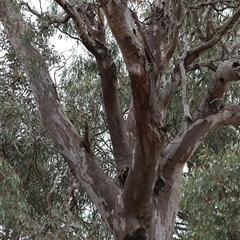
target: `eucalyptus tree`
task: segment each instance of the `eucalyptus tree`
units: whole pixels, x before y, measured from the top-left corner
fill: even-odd
[[[116,239],[171,239],[178,210],[182,172],[185,164],[191,157],[199,145],[211,130],[223,125],[240,126],[239,106],[237,101],[228,104],[232,99],[227,94],[228,84],[240,80],[238,54],[238,30],[240,11],[239,3],[235,1],[141,1],[106,0],[92,1],[74,1],[56,0],[52,2],[49,11],[37,10],[26,3],[15,0],[0,0],[0,18],[4,30],[26,74],[41,120],[78,182],[83,188]],[[101,85],[102,99],[104,114],[105,124],[108,130],[113,154],[108,155],[115,164],[116,172],[115,178],[105,172],[98,155],[94,149],[97,145],[91,143],[89,124],[85,124],[84,132],[81,136],[69,119],[49,73],[49,60],[41,50],[41,45],[46,43],[44,38],[40,42],[29,15],[34,15],[44,28],[58,29],[74,39],[81,42],[94,57]],[[119,68],[126,69],[129,79],[131,92],[127,111],[123,111],[121,104],[126,104],[119,92],[120,75]],[[182,111],[177,116],[178,129],[172,131],[169,115],[175,111],[171,103],[175,96],[180,96]],[[112,50],[111,38],[114,38],[123,58],[123,64],[118,66]],[[204,82],[199,80],[202,71],[210,72]],[[80,111],[89,112],[84,107]],[[197,91],[200,87],[201,95]]]

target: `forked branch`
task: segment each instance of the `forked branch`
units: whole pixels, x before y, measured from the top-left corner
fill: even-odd
[[[227,125],[240,126],[240,105],[225,106],[222,99],[227,89],[228,83],[232,81],[240,81],[240,61],[234,59],[232,60],[224,61],[218,68],[210,85],[207,93],[197,112],[193,116],[193,120],[191,124],[187,123],[175,138],[170,143],[163,152],[162,158],[160,162],[160,166],[161,172],[173,172],[176,166],[183,166],[192,155],[201,142],[211,130],[220,125]]]
[[[142,216],[147,213],[155,181],[158,156],[164,143],[164,139],[161,139],[161,132],[158,130],[160,117],[157,112],[158,108],[157,103],[157,89],[156,84],[158,75],[156,73],[151,54],[147,55],[147,50],[140,40],[141,32],[141,26],[137,26],[132,14],[127,5],[122,1],[108,1],[102,0],[100,1],[112,32],[120,48],[130,77],[133,100],[133,109],[136,126],[136,136],[133,161],[130,167],[127,179],[124,188],[122,197],[124,203],[125,211],[134,212],[135,215]]]
[[[119,96],[118,91],[118,82],[117,75],[116,66],[113,60],[112,54],[106,45],[105,32],[104,25],[100,26],[104,21],[96,23],[93,11],[91,19],[84,11],[84,9],[80,9],[81,13],[82,11],[83,18],[80,17],[75,7],[63,0],[55,0],[66,12],[72,19],[78,34],[81,40],[84,45],[95,57],[97,61],[98,67],[100,73],[104,108],[107,122],[113,147],[113,151],[116,163],[117,170],[118,174],[122,168],[126,168],[131,162],[132,156],[130,148],[129,148],[126,134],[126,130],[124,128],[124,124],[123,115],[121,111]],[[80,8],[84,7],[81,4],[79,7]],[[86,29],[82,26],[86,25]]]
[[[212,36],[211,39],[206,42],[204,42],[200,44],[192,49],[189,50],[186,57],[184,65],[187,66],[191,64],[196,58],[198,58],[201,53],[206,50],[213,47],[223,36],[223,35],[227,33],[235,23],[239,20],[240,14],[240,7],[238,7],[238,8],[234,14],[227,20],[226,21]]]

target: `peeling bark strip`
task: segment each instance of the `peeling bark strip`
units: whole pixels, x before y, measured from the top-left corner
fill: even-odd
[[[203,42],[191,50],[191,35],[185,43],[179,58],[171,75],[171,80],[169,85],[158,99],[160,84],[165,80],[164,74],[177,45],[181,45],[179,39],[180,28],[183,24],[187,13],[191,6],[179,1],[155,1],[147,28],[140,22],[136,13],[130,9],[125,1],[109,0],[99,0],[109,25],[122,53],[130,77],[132,93],[132,100],[128,118],[125,125],[122,114],[118,92],[116,66],[111,52],[107,44],[103,21],[96,22],[95,16],[89,16],[84,9],[84,4],[78,1],[77,7],[64,0],[55,0],[67,14],[60,20],[50,18],[52,22],[64,22],[72,19],[77,34],[84,45],[95,57],[100,73],[104,108],[113,148],[115,162],[118,173],[119,187],[108,178],[98,164],[90,145],[87,126],[84,140],[82,140],[67,117],[59,103],[57,93],[45,63],[31,36],[30,31],[20,12],[18,4],[14,1],[0,0],[0,20],[24,68],[31,85],[32,92],[42,121],[76,177],[83,187],[114,235],[115,239],[120,240],[136,239],[167,240],[171,239],[176,217],[178,211],[179,193],[183,166],[187,162],[201,142],[211,130],[221,125],[240,126],[240,105],[225,106],[223,99],[230,81],[240,81],[240,61],[236,59],[224,61],[218,68],[210,62],[192,63],[202,52],[214,46],[231,27],[236,23],[240,15],[239,6],[231,17],[215,32],[211,32],[213,12],[209,6],[204,12],[200,23],[196,8],[191,9],[196,25],[196,33]],[[199,67],[206,66],[213,70],[215,74],[208,88],[206,95],[195,113],[191,117],[187,99],[187,79],[186,72]],[[187,121],[177,135],[169,143],[166,139],[165,117],[172,97],[182,82],[182,99],[185,117],[192,121]],[[201,28],[208,13],[212,17],[206,22],[208,30],[206,36]]]

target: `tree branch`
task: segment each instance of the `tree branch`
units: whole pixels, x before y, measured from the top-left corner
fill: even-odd
[[[41,16],[43,15],[39,13],[39,12],[32,8],[30,6],[27,2],[22,2],[21,1],[20,6],[24,6],[33,14],[39,18],[43,17]]]
[[[221,39],[223,35],[227,33],[230,28],[237,22],[240,16],[240,7],[238,7],[237,11],[219,28],[209,41],[202,43],[194,48],[189,50],[186,57],[184,65],[187,66],[191,64],[195,59],[199,57],[200,53],[212,47]]]
[[[184,64],[185,68],[189,66],[202,52],[214,46],[231,27],[238,21],[240,14],[240,6],[238,9],[222,26],[212,37],[209,41],[203,43],[194,48],[189,50],[185,59]],[[165,116],[172,97],[180,83],[181,77],[180,79],[179,72],[179,66],[176,66],[173,71],[170,82],[161,100],[160,106],[161,116]],[[215,67],[211,65],[207,65],[210,69],[215,70]],[[191,65],[189,68],[193,66]]]
[[[38,234],[42,234],[44,231],[43,227],[29,216],[27,215],[23,212],[16,212],[16,215],[17,219],[21,221],[21,225],[24,226],[20,229],[23,230],[22,228],[25,228],[25,232],[27,227],[27,231],[29,231],[34,232]],[[48,231],[45,235],[45,239],[48,240],[55,240],[56,238],[56,237],[52,232]],[[28,237],[27,235],[26,237]]]
[[[53,184],[53,185],[47,196],[47,203],[49,208],[50,208],[52,204],[51,202],[51,198],[52,194],[56,189],[62,177],[64,177],[67,173],[67,169],[68,171],[67,167],[64,173],[62,173],[58,174],[55,178]]]
[[[216,71],[215,75],[208,88],[207,94],[206,95],[202,102],[197,111],[193,116],[193,120],[195,120],[203,116],[206,116],[210,114],[215,113],[222,109],[224,105],[223,99],[228,86],[228,83],[232,81],[238,81],[240,78],[240,61],[236,59],[230,59],[232,60],[225,61],[221,64],[220,65]]]
[[[230,106],[223,107],[222,101],[217,98],[222,98],[226,90],[228,82],[240,80],[240,63],[236,60],[230,60],[222,63],[217,70],[204,100],[200,107],[200,111],[194,114],[192,122],[187,122],[178,134],[165,148],[161,153],[159,160],[159,170],[158,174],[159,180],[162,184],[162,187],[157,194],[158,201],[164,204],[164,200],[162,196],[167,193],[172,200],[169,205],[163,206],[170,210],[173,203],[177,198],[180,186],[180,180],[184,164],[188,161],[199,145],[209,132],[218,126],[223,125],[227,125],[240,126],[240,105]]]
[[[195,29],[194,30],[198,35],[201,41],[205,41],[206,37],[201,28],[205,20],[206,14],[204,14],[208,12],[208,9],[205,10],[199,22],[199,17],[198,13],[196,9],[192,9],[193,18],[195,26]]]
[[[116,66],[113,60],[111,52],[106,45],[105,32],[104,26],[99,26],[100,23],[98,23],[98,29],[94,30],[94,26],[92,26],[90,21],[87,22],[88,30],[91,34],[96,30],[98,34],[89,35],[83,27],[83,23],[78,14],[75,8],[71,6],[66,2],[62,0],[55,0],[66,12],[73,20],[76,29],[79,29],[78,33],[81,40],[85,46],[95,57],[97,61],[99,71],[100,71],[101,82],[104,108],[109,131],[112,142],[114,155],[118,174],[122,169],[127,167],[131,163],[132,155],[130,148],[129,149],[126,133],[124,126],[123,115],[121,111],[119,96],[118,91],[118,86]],[[86,14],[83,9],[81,13]],[[85,21],[87,21],[87,16],[85,16]],[[79,6],[80,8],[83,6]],[[96,22],[91,23],[93,24]]]
[[[175,68],[174,68],[169,80],[169,82],[164,92],[164,94],[162,98],[161,99],[160,106],[160,110],[162,118],[165,119],[167,112],[169,106],[173,96],[177,88],[180,84],[181,80],[179,65],[176,61],[175,64]]]
[[[193,120],[192,124],[186,123],[182,130],[179,133],[164,150],[162,156],[160,163],[160,177],[165,172],[169,173],[174,171],[176,166],[181,168],[184,164],[192,155],[201,142],[211,130],[220,125],[227,125],[240,126],[240,105],[228,106],[224,107],[222,99],[226,91],[228,83],[232,81],[240,81],[240,61],[236,60],[231,60],[225,61],[219,66],[211,83],[205,98],[200,106],[198,111],[193,115]]]
[[[240,124],[240,105],[230,105],[232,106],[227,106],[216,114],[209,115],[206,117],[197,119],[189,127],[187,123],[176,137],[172,140],[164,150],[162,154],[162,158],[160,162],[160,175],[165,179],[167,178],[164,174],[166,171],[168,176],[174,171],[177,166],[182,168],[192,155],[202,141],[207,135],[211,131],[218,126],[228,126],[226,125],[239,126]]]
[[[184,112],[184,116],[186,120],[192,120],[192,117],[190,113],[187,96],[187,87],[186,74],[184,66],[184,60],[186,57],[187,53],[187,49],[189,45],[191,38],[189,39],[186,38],[185,41],[184,50],[182,56],[178,58],[178,61],[180,73],[182,85],[182,103]]]
[[[124,184],[125,180],[121,178],[120,174],[121,170],[127,167],[131,164],[132,158],[132,153],[130,148],[128,144],[127,135],[123,119],[123,115],[121,111],[119,96],[118,91],[117,73],[115,64],[113,61],[112,56],[110,51],[108,51],[108,55],[104,58],[96,57],[97,61],[98,67],[100,71],[103,99],[105,113],[109,131],[112,142],[113,147],[113,151],[115,159],[118,176],[120,183]]]
[[[175,17],[174,28],[173,26],[172,36],[170,40],[170,43],[165,56],[163,68],[164,69],[167,67],[172,56],[173,55],[177,45],[179,36],[179,31],[183,21],[187,12],[187,9],[184,9],[182,3],[182,1],[178,1],[178,5],[175,7],[174,5],[174,11]]]
[[[214,72],[216,72],[217,68],[217,66],[212,62],[214,61],[204,61],[202,62],[196,62],[188,66],[186,70],[188,71],[197,70],[195,69],[200,69],[202,67],[206,67],[213,71]]]
[[[147,55],[144,47],[140,41],[140,34],[129,9],[127,5],[124,1],[108,1],[102,0],[100,1],[112,32],[121,50],[130,77],[133,100],[133,109],[136,126],[136,137],[133,161],[129,171],[122,195],[125,211],[128,211],[137,216],[144,216],[147,212],[149,208],[156,176],[156,168],[158,156],[163,146],[164,139],[161,138],[163,134],[158,130],[160,118],[157,109],[157,90],[156,83],[159,76],[155,64]]]
[[[96,55],[101,56],[106,56],[106,50],[103,46],[103,44],[97,41],[95,41],[95,39],[90,36],[84,27],[84,24],[81,19],[76,8],[64,0],[55,0],[64,10],[67,14],[67,15],[71,16],[72,19],[75,26],[75,28],[82,42],[89,51],[96,56]]]
[[[98,209],[103,218],[112,226],[111,216],[110,212],[114,209],[115,203],[115,197],[118,191],[118,189],[103,172],[98,163],[93,153],[89,153],[85,148],[78,134],[67,117],[59,103],[57,94],[50,75],[41,55],[29,35],[29,30],[26,23],[23,19],[19,10],[19,6],[15,2],[11,5],[11,9],[4,1],[0,1],[0,19],[9,38],[24,68],[30,83],[33,95],[41,118],[43,123],[61,152],[77,179],[86,190],[87,194]],[[27,37],[25,40],[23,36]]]
[[[60,13],[62,14],[47,16],[49,19],[51,24],[52,23],[66,23],[70,18],[68,14]],[[45,15],[42,13],[40,13],[34,9],[26,2],[22,2],[21,1],[20,6],[24,6],[34,15],[39,18],[41,18]]]

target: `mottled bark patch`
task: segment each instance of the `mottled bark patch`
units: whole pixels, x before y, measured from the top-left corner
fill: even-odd
[[[131,235],[129,234],[127,234],[124,238],[124,240],[146,240],[145,229],[143,228],[139,228],[135,230]]]

